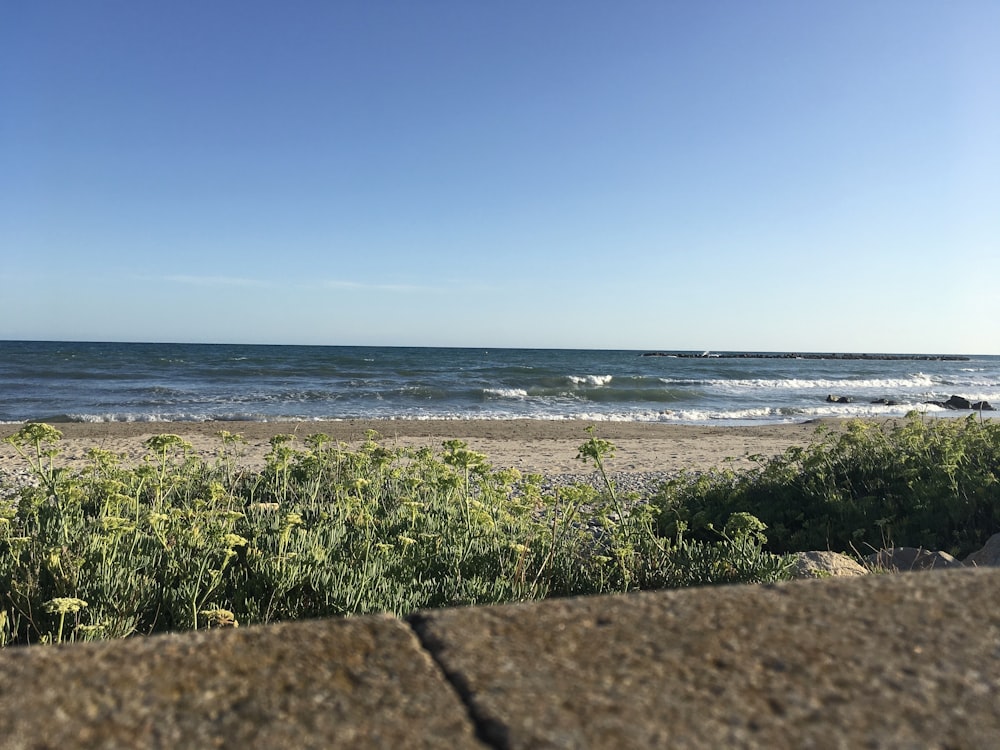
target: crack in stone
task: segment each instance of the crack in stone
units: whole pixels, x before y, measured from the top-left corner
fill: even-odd
[[[430,618],[419,614],[413,614],[405,619],[421,646],[438,668],[446,681],[457,694],[475,728],[476,738],[495,750],[510,750],[509,729],[503,722],[493,717],[485,715],[473,700],[473,692],[464,676],[460,673],[448,670],[438,656],[446,645],[431,633],[428,626]]]

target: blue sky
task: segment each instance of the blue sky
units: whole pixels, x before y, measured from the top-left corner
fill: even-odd
[[[1000,3],[869,0],[854,2],[555,2],[169,2],[36,0],[3,4],[0,23],[0,339],[26,339],[753,350],[1000,353]]]

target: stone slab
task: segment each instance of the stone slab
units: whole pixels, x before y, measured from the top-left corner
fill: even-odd
[[[333,748],[384,747],[479,748],[466,710],[406,624],[396,619],[374,617],[310,622],[90,644],[12,648],[0,652],[0,748]]]
[[[765,587],[742,586],[542,602],[513,606],[426,612],[411,618],[418,634],[462,693],[486,741],[503,748],[742,747],[793,748],[975,748],[1000,746],[1000,570],[986,568],[794,582]]]

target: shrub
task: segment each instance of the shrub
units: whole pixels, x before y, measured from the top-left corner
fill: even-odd
[[[990,535],[1000,530],[1000,424],[971,417],[963,420],[941,419],[924,420],[913,412],[903,421],[884,425],[863,421],[851,421],[842,432],[819,433],[821,439],[806,448],[793,447],[745,472],[715,471],[698,475],[689,473],[666,484],[654,502],[658,507],[657,528],[666,534],[683,522],[696,540],[712,538],[711,526],[722,525],[731,514],[745,510],[768,525],[771,550],[779,553],[812,549],[865,550],[889,545],[925,547],[963,556],[980,547]]]
[[[593,437],[581,447],[581,457],[594,461],[606,482],[603,493],[580,485],[543,493],[540,477],[493,469],[485,457],[458,441],[446,441],[441,452],[385,448],[373,433],[356,451],[315,434],[299,450],[288,435],[274,436],[264,468],[254,471],[238,469],[239,436],[221,432],[223,448],[214,464],[192,457],[190,445],[174,434],[149,438],[143,462],[127,467],[111,452],[91,450],[89,467],[75,473],[55,468],[59,431],[44,425],[28,425],[9,439],[32,469],[38,482],[0,500],[0,645],[84,640],[205,627],[225,627],[311,617],[388,612],[404,615],[421,608],[490,603],[703,583],[776,580],[786,574],[785,562],[767,553],[753,523],[732,526],[712,541],[688,540],[676,526],[667,537],[657,533],[651,507],[619,496],[602,463],[614,447]]]

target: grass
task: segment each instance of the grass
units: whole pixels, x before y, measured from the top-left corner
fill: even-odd
[[[147,440],[144,461],[127,466],[113,453],[92,448],[87,467],[77,472],[56,468],[61,433],[50,425],[29,424],[9,439],[38,481],[0,500],[0,646],[66,642],[327,616],[390,612],[401,616],[419,609],[700,584],[773,581],[787,576],[787,562],[765,551],[761,525],[738,513],[712,541],[691,540],[676,525],[665,537],[655,522],[658,508],[619,494],[604,468],[614,446],[591,435],[578,457],[593,464],[605,482],[602,492],[583,485],[544,491],[541,476],[494,469],[485,457],[458,441],[447,441],[439,452],[385,447],[374,432],[355,450],[317,433],[298,446],[290,435],[274,436],[262,470],[239,469],[240,436],[222,432],[218,457],[208,462],[191,455],[191,446],[177,435],[158,435]]]

